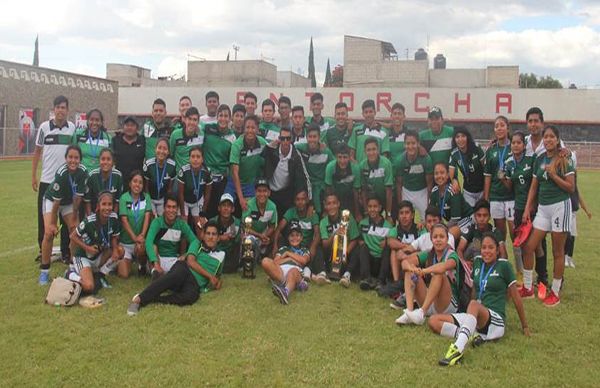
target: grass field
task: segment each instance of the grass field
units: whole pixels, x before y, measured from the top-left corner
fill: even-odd
[[[243,280],[236,275],[226,276],[222,290],[204,295],[196,305],[186,308],[155,306],[142,309],[137,317],[128,317],[125,310],[132,295],[143,288],[147,281],[135,277],[128,280],[111,279],[114,288],[100,293],[109,303],[96,310],[50,307],[42,303],[47,289],[37,285],[38,268],[33,259],[36,254],[36,196],[30,188],[30,161],[0,162],[0,323],[0,386],[88,386],[229,385],[261,386],[302,385],[371,386],[431,385],[435,386],[478,385],[511,387],[526,386],[598,386],[600,374],[600,305],[596,298],[600,273],[598,221],[588,221],[582,211],[578,220],[580,234],[576,244],[576,269],[567,269],[561,305],[554,309],[544,308],[538,300],[524,301],[532,337],[526,338],[521,334],[517,315],[512,304],[508,306],[508,328],[506,336],[498,342],[467,350],[463,365],[448,369],[437,367],[437,361],[446,351],[450,341],[432,334],[426,327],[397,327],[393,320],[400,314],[390,309],[387,301],[371,293],[361,292],[355,284],[347,290],[335,285],[311,288],[306,294],[293,293],[291,306],[282,306],[272,295],[263,274],[253,281]],[[600,216],[600,172],[579,172],[578,183],[596,218]],[[51,273],[56,277],[64,272],[65,265],[54,263]]]

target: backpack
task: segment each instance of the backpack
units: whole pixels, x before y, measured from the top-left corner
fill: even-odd
[[[81,292],[81,286],[79,283],[63,278],[55,278],[52,282],[45,300],[46,304],[58,306],[71,306],[77,303]]]

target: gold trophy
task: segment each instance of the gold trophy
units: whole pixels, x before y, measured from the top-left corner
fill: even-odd
[[[242,278],[249,278],[254,279],[256,275],[255,272],[255,246],[249,232],[252,228],[252,217],[249,216],[244,219],[244,235],[242,241],[241,257],[242,271]]]
[[[341,279],[341,273],[342,265],[346,264],[347,258],[347,248],[348,244],[347,231],[350,219],[350,210],[343,210],[341,217],[340,228],[343,228],[343,233],[341,237],[337,230],[334,236],[332,251],[332,269],[330,277],[334,279]],[[340,237],[342,238],[341,248],[340,246]]]

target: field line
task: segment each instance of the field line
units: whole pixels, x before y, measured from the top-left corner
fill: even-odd
[[[32,246],[28,246],[19,248],[6,252],[0,253],[0,258],[8,257],[8,256],[19,253],[34,249],[38,247],[38,245],[30,245]]]

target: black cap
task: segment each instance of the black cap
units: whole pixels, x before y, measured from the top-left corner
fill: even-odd
[[[124,119],[123,124],[129,123],[127,122],[132,122],[137,127],[139,127],[139,125],[135,118],[132,116],[128,116]]]
[[[255,188],[257,188],[260,186],[265,186],[269,187],[269,185],[267,179],[262,177],[258,177],[255,183]]]
[[[292,220],[288,225],[288,234],[290,234],[295,231],[301,233],[302,233],[302,230],[301,226],[298,221],[294,220]]]
[[[440,108],[436,106],[432,106],[429,110],[428,114],[428,118],[437,117],[443,117],[441,108]]]

